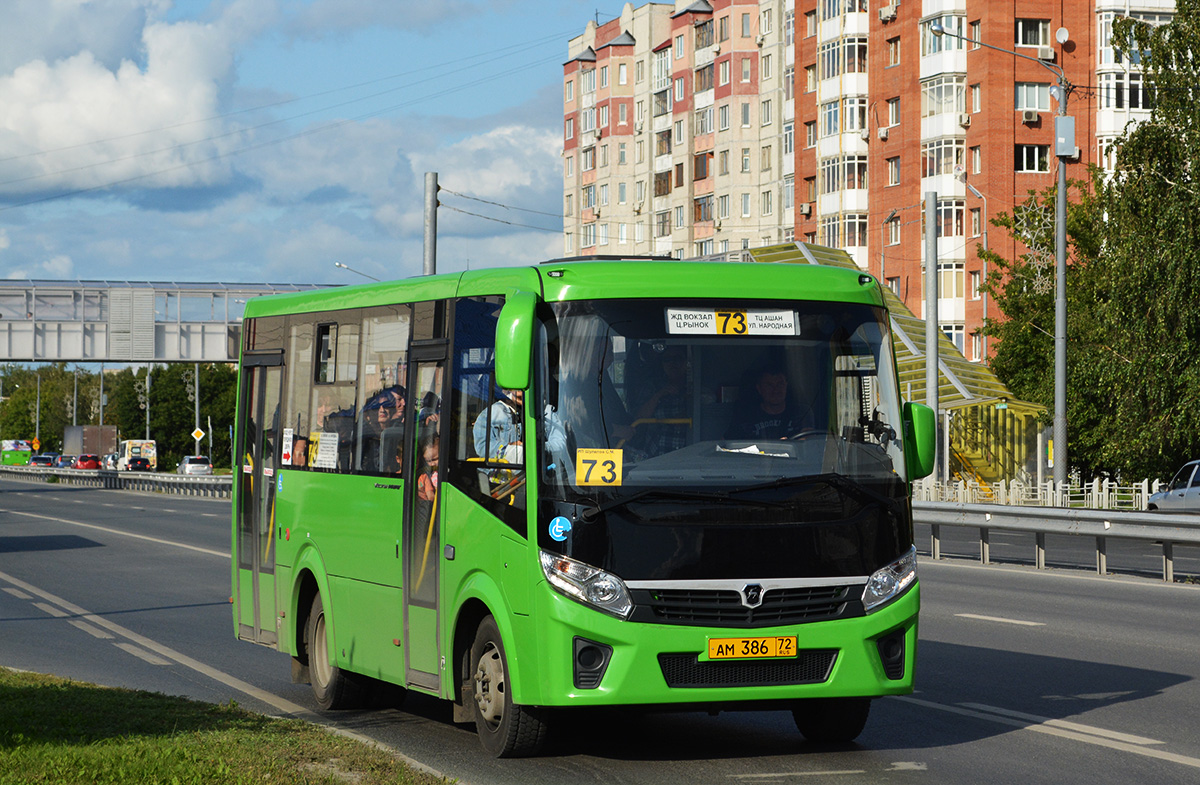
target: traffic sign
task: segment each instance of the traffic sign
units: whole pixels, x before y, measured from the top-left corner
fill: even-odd
[[[40,440],[35,438],[31,443],[33,450],[38,451],[41,445]]]
[[[198,441],[202,439],[205,435],[204,431],[197,427],[192,433],[193,438]]]

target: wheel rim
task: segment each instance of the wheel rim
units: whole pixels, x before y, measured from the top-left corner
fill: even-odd
[[[318,686],[323,688],[328,685],[332,677],[332,670],[327,645],[324,613],[318,616],[314,626],[313,637],[310,654],[310,668]]]
[[[478,661],[474,677],[474,695],[479,716],[491,726],[498,725],[503,718],[505,686],[505,678],[503,664],[499,650],[494,642],[489,642],[485,647]]]

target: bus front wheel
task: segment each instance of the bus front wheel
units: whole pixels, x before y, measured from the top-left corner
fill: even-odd
[[[536,754],[544,744],[547,734],[547,725],[537,710],[515,704],[511,696],[508,664],[502,639],[493,617],[488,616],[480,622],[471,651],[470,669],[475,707],[475,719],[478,735],[485,750],[496,757],[521,757]]]
[[[327,620],[321,595],[317,593],[314,597],[305,629],[305,644],[312,688],[318,704],[325,710],[353,708],[359,705],[362,699],[361,688],[351,675],[333,664],[327,627]]]
[[[822,698],[804,701],[793,710],[793,717],[798,728],[804,737],[810,741],[820,743],[847,743],[856,739],[865,727],[869,713],[871,700],[867,698]]]

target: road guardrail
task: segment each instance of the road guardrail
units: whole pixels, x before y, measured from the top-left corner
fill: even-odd
[[[195,476],[145,472],[56,468],[17,466],[1,466],[0,475],[18,476],[23,479],[46,482],[53,476],[58,483],[110,489],[148,491],[170,494],[227,498],[231,496],[232,476]]]
[[[1163,581],[1174,582],[1174,545],[1200,546],[1200,515],[1049,507],[1018,507],[989,504],[913,501],[914,522],[931,526],[931,557],[941,559],[941,526],[973,527],[979,530],[980,559],[983,564],[990,563],[989,533],[993,530],[1031,533],[1035,535],[1035,567],[1046,569],[1046,534],[1094,537],[1097,573],[1107,574],[1107,539],[1112,538],[1134,540],[1161,544]]]

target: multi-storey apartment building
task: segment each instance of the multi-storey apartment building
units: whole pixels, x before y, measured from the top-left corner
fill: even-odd
[[[1174,0],[724,0],[626,6],[620,16],[571,40],[564,76],[564,249],[567,254],[638,253],[689,257],[723,253],[794,239],[846,249],[860,266],[881,278],[919,315],[924,312],[924,195],[937,193],[938,322],[969,360],[985,360],[989,349],[980,331],[985,318],[999,316],[980,286],[988,272],[975,250],[983,241],[1008,259],[1031,250],[1047,263],[1045,285],[1052,285],[1053,214],[1025,217],[1026,242],[987,228],[990,216],[1012,212],[1030,193],[1056,184],[1055,97],[1060,72],[1069,86],[1067,112],[1074,119],[1077,156],[1068,159],[1068,177],[1085,179],[1087,163],[1107,163],[1112,139],[1149,112],[1140,70],[1111,43],[1112,20],[1126,14],[1156,25],[1170,20]]]

